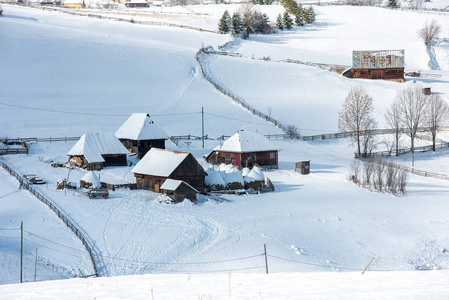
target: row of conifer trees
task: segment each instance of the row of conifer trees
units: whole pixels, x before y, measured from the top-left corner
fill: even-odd
[[[281,0],[281,3],[286,10],[283,14],[279,14],[277,18],[274,27],[270,22],[269,17],[252,6],[244,6],[231,16],[227,10],[223,14],[219,22],[218,27],[219,32],[223,34],[229,33],[238,34],[244,34],[246,38],[252,33],[272,33],[276,31],[276,29],[292,29],[293,25],[301,26],[315,22],[315,13],[311,5],[307,10],[292,0]]]

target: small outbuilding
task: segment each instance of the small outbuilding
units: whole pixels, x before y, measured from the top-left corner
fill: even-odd
[[[141,158],[152,148],[165,149],[165,142],[169,137],[164,130],[154,123],[149,114],[145,113],[133,113],[127,120],[115,133],[116,136],[128,150],[131,153],[136,153],[139,158]]]
[[[137,187],[150,190],[156,192],[161,192],[161,187],[167,179],[172,179],[184,181],[198,191],[203,191],[205,178],[207,174],[203,168],[193,156],[190,152],[184,152],[152,148],[131,171],[135,175],[136,179]]]
[[[279,148],[264,136],[258,132],[243,130],[241,130],[223,142],[223,145],[216,147],[212,152],[207,155],[206,161],[214,165],[218,165],[222,163],[235,165],[233,166],[244,168],[244,167],[251,168],[256,165],[257,165],[263,168],[278,169],[278,156]]]
[[[198,192],[197,190],[187,183],[183,181],[179,180],[170,179],[166,179],[164,183],[160,186],[160,191],[165,194],[172,198],[175,203],[181,202],[185,199],[188,199],[193,202],[196,202],[196,196]]]
[[[100,170],[107,166],[127,166],[127,157],[128,151],[113,133],[85,133],[72,148],[67,154],[69,157],[69,164],[88,169],[89,170]]]

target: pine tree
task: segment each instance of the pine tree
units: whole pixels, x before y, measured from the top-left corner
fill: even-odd
[[[231,19],[228,11],[226,9],[225,11],[222,16],[222,17],[219,22],[218,27],[218,29],[219,33],[224,34],[229,33],[231,29]]]
[[[314,11],[312,6],[310,6],[305,12],[305,20],[306,24],[311,24],[315,22],[315,19],[316,15]]]
[[[280,0],[280,4],[285,8],[287,12],[293,15],[296,15],[298,10],[298,6],[295,0]]]
[[[236,34],[240,34],[242,31],[243,30],[242,25],[242,21],[240,15],[236,12],[234,12],[231,20],[233,32]]]
[[[304,14],[300,13],[296,15],[295,18],[295,24],[298,26],[304,26],[304,20],[303,15]]]
[[[277,17],[276,22],[276,27],[281,30],[285,29],[284,28],[282,16],[280,13]]]
[[[283,24],[286,29],[291,30],[293,25],[293,21],[288,12],[284,12],[283,19]]]
[[[398,5],[396,0],[388,0],[387,6],[391,8],[396,8]]]

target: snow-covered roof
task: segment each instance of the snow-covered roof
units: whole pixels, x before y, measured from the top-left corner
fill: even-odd
[[[183,152],[167,150],[155,148],[151,148],[147,153],[140,161],[130,172],[148,175],[167,177],[175,170],[190,153],[188,152]]]
[[[229,138],[224,142],[222,146],[217,146],[214,151],[232,152],[239,153],[254,152],[265,151],[272,151],[280,149],[269,140],[258,132],[243,130],[241,130]]]
[[[168,139],[169,137],[165,131],[157,125],[154,122],[148,114],[144,113],[133,113],[121,127],[116,131],[115,135],[120,139],[143,140]]]
[[[166,179],[162,185],[161,185],[160,189],[172,191],[175,191],[183,182],[192,189],[196,192],[198,192],[197,190],[187,183],[183,181],[179,180],[171,179]]]
[[[69,156],[78,156],[83,155],[89,163],[104,162],[102,155],[124,154],[128,154],[128,151],[113,133],[85,133],[71,149],[67,154]]]

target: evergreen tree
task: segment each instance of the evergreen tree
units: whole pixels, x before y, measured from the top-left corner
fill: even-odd
[[[288,12],[284,12],[283,19],[282,17],[283,25],[286,29],[291,30],[293,25],[293,21]]]
[[[398,7],[397,1],[395,0],[388,0],[387,7],[394,8]]]
[[[296,15],[295,16],[295,24],[298,26],[304,26],[304,20],[302,12]]]
[[[316,15],[314,11],[312,6],[309,7],[309,8],[305,10],[304,19],[305,23],[307,24],[311,24],[315,22],[315,19]]]
[[[240,15],[236,12],[234,12],[231,20],[233,32],[236,34],[240,34],[242,31],[243,30],[242,25],[242,21]]]
[[[284,28],[282,16],[280,13],[277,17],[276,22],[276,27],[281,30],[285,29]]]
[[[229,33],[231,29],[231,19],[228,11],[226,9],[225,11],[222,16],[222,17],[219,22],[218,27],[218,29],[219,33],[224,34]]]
[[[293,15],[296,15],[298,11],[298,6],[295,0],[280,0],[280,4],[285,8],[287,12]]]

